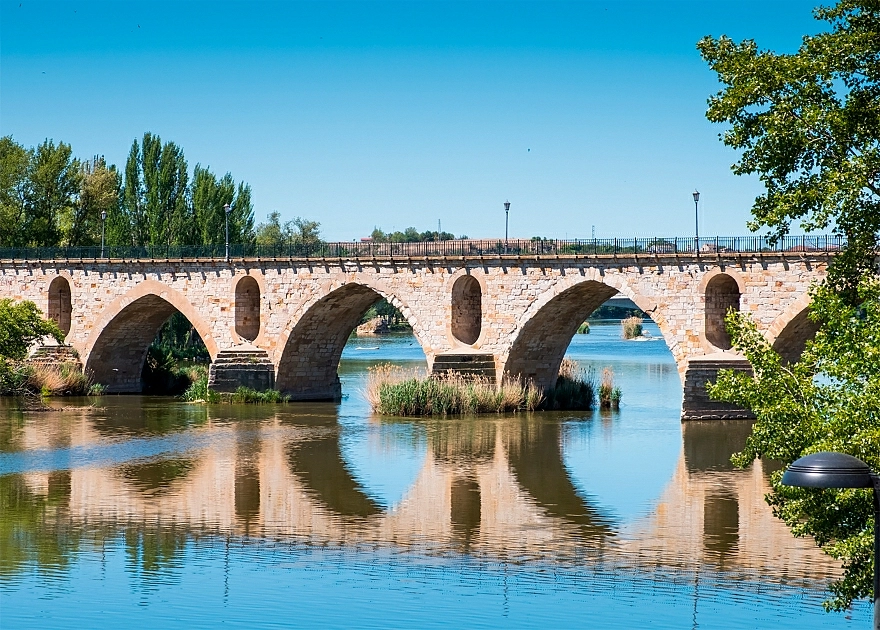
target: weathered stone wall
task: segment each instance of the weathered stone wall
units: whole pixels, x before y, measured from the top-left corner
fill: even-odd
[[[167,316],[177,309],[187,317],[204,340],[211,356],[247,345],[264,351],[276,369],[276,386],[304,399],[339,396],[336,368],[346,339],[367,307],[383,296],[403,312],[426,355],[429,369],[437,355],[472,353],[494,356],[498,379],[506,374],[529,376],[548,386],[578,325],[595,308],[617,292],[628,297],[656,321],[684,378],[690,359],[723,351],[705,334],[707,287],[719,273],[731,277],[739,291],[739,305],[783,351],[796,352],[811,331],[802,322],[810,283],[825,277],[826,259],[808,254],[796,257],[735,255],[710,259],[664,256],[645,258],[479,258],[467,259],[279,261],[244,260],[222,261],[0,261],[0,297],[34,300],[44,312],[50,312],[50,283],[62,276],[70,286],[70,329],[66,340],[78,350],[86,366],[121,392],[136,389],[146,345]],[[479,288],[481,318],[477,339],[469,345],[453,335],[453,291],[458,278],[471,276]],[[249,287],[249,295],[259,295],[257,312],[252,302],[236,311],[236,287]]]

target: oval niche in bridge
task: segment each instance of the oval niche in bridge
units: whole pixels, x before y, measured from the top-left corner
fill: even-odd
[[[253,277],[245,276],[236,284],[235,293],[235,330],[238,335],[249,342],[254,341],[259,334],[260,326],[260,289],[258,283]]]
[[[72,311],[71,298],[71,290],[68,280],[62,276],[58,276],[52,280],[49,287],[48,312],[48,317],[56,323],[65,336],[69,333],[71,326],[71,315]]]
[[[464,344],[471,345],[475,343],[479,337],[481,331],[482,315],[482,294],[480,284],[473,276],[465,275],[457,279],[453,285],[452,292],[451,331],[456,339]]]
[[[711,278],[706,286],[705,297],[705,332],[706,340],[714,346],[722,350],[727,350],[732,347],[730,338],[726,330],[724,319],[729,309],[740,310],[740,293],[738,285],[734,278],[726,274],[721,273]]]

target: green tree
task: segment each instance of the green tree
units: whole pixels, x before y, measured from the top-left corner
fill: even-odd
[[[255,239],[257,244],[264,247],[280,247],[291,243],[293,231],[292,222],[285,222],[283,225],[280,220],[280,212],[274,211],[269,214],[265,223],[260,223],[256,229]]]
[[[760,50],[752,39],[737,43],[727,37],[702,39],[697,46],[724,88],[709,100],[708,119],[729,126],[721,136],[725,144],[742,152],[741,159],[733,166],[735,174],[758,174],[766,189],[753,206],[752,230],[768,227],[772,236],[783,236],[797,219],[807,231],[831,227],[848,239],[847,249],[836,259],[830,282],[853,302],[862,274],[872,273],[880,223],[880,94],[880,3],[876,0],[842,0],[834,7],[817,9],[814,16],[829,23],[829,31],[806,37],[796,54],[780,54]]]
[[[72,155],[71,146],[62,142],[57,145],[51,140],[46,140],[32,151],[28,171],[28,184],[26,213],[22,227],[24,232],[21,244],[28,246],[52,246],[60,244],[62,235],[61,228],[62,218],[72,212],[79,192],[81,178],[79,162]]]
[[[117,174],[112,166],[108,168],[103,157],[97,157],[81,164],[80,183],[80,191],[76,202],[61,218],[62,244],[75,246],[100,244],[102,222],[101,213],[106,212],[109,217],[118,204]]]
[[[32,301],[24,301],[16,303],[10,298],[0,299],[0,359],[22,360],[26,357],[29,347],[40,338],[51,336],[56,339],[59,343],[63,342],[64,335],[53,321],[42,319],[40,311]]]
[[[708,119],[728,125],[721,140],[742,153],[733,169],[736,174],[758,174],[766,189],[754,203],[752,230],[767,228],[773,238],[783,236],[797,220],[808,230],[829,228],[846,237],[847,244],[830,266],[827,283],[813,287],[811,317],[821,328],[798,362],[788,365],[770,346],[747,316],[732,312],[727,319],[733,343],[752,362],[754,376],[723,371],[709,393],[715,398],[750,407],[758,417],[744,451],[733,458],[742,467],[764,456],[788,464],[804,454],[825,450],[847,452],[880,469],[880,291],[875,266],[880,215],[880,36],[880,3],[876,0],[842,0],[834,7],[816,9],[815,16],[831,26],[826,32],[805,37],[796,54],[780,54],[760,50],[751,39],[737,44],[727,37],[703,39],[697,46],[724,86],[709,102]],[[796,535],[811,535],[825,551],[842,562],[844,575],[831,586],[835,597],[825,606],[841,610],[856,598],[872,596],[873,540],[872,498],[863,490],[807,490],[780,486],[781,472],[772,476],[773,492],[767,499]]]
[[[5,226],[0,232],[0,247],[9,247],[23,244],[26,238],[26,220],[29,204],[29,180],[28,173],[30,162],[30,154],[25,148],[14,141],[11,136],[0,137],[0,225]]]

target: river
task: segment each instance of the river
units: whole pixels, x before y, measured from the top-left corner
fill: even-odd
[[[611,368],[624,395],[620,411],[560,412],[440,419],[385,418],[372,415],[361,393],[369,366],[387,361],[423,370],[425,357],[410,334],[350,341],[339,369],[345,399],[338,403],[245,406],[188,404],[167,398],[132,396],[55,400],[53,412],[21,412],[19,402],[0,399],[0,624],[4,630],[23,628],[352,628],[569,628],[867,628],[871,609],[863,602],[846,614],[824,613],[821,604],[838,567],[808,540],[794,539],[764,503],[770,466],[734,470],[728,456],[742,446],[750,425],[745,421],[680,422],[681,387],[675,364],[655,325],[647,324],[652,341],[623,341],[618,324],[594,324],[590,335],[576,335],[568,354],[587,368]]]

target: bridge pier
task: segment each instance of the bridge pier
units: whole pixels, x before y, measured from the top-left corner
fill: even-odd
[[[710,399],[706,388],[706,384],[717,380],[719,370],[726,369],[744,372],[751,374],[752,370],[750,363],[742,357],[725,353],[718,353],[691,358],[688,362],[683,377],[682,421],[695,420],[738,419],[750,419],[755,417],[751,411],[731,404]]]
[[[482,377],[494,384],[496,380],[496,371],[495,358],[493,354],[479,353],[462,353],[458,354],[447,354],[435,355],[431,371],[432,376],[454,373],[467,377]]]
[[[263,350],[252,347],[245,347],[220,351],[210,366],[209,371],[208,387],[212,390],[220,392],[234,392],[238,387],[243,386],[259,391],[273,389],[275,385],[275,369],[267,353]]]

